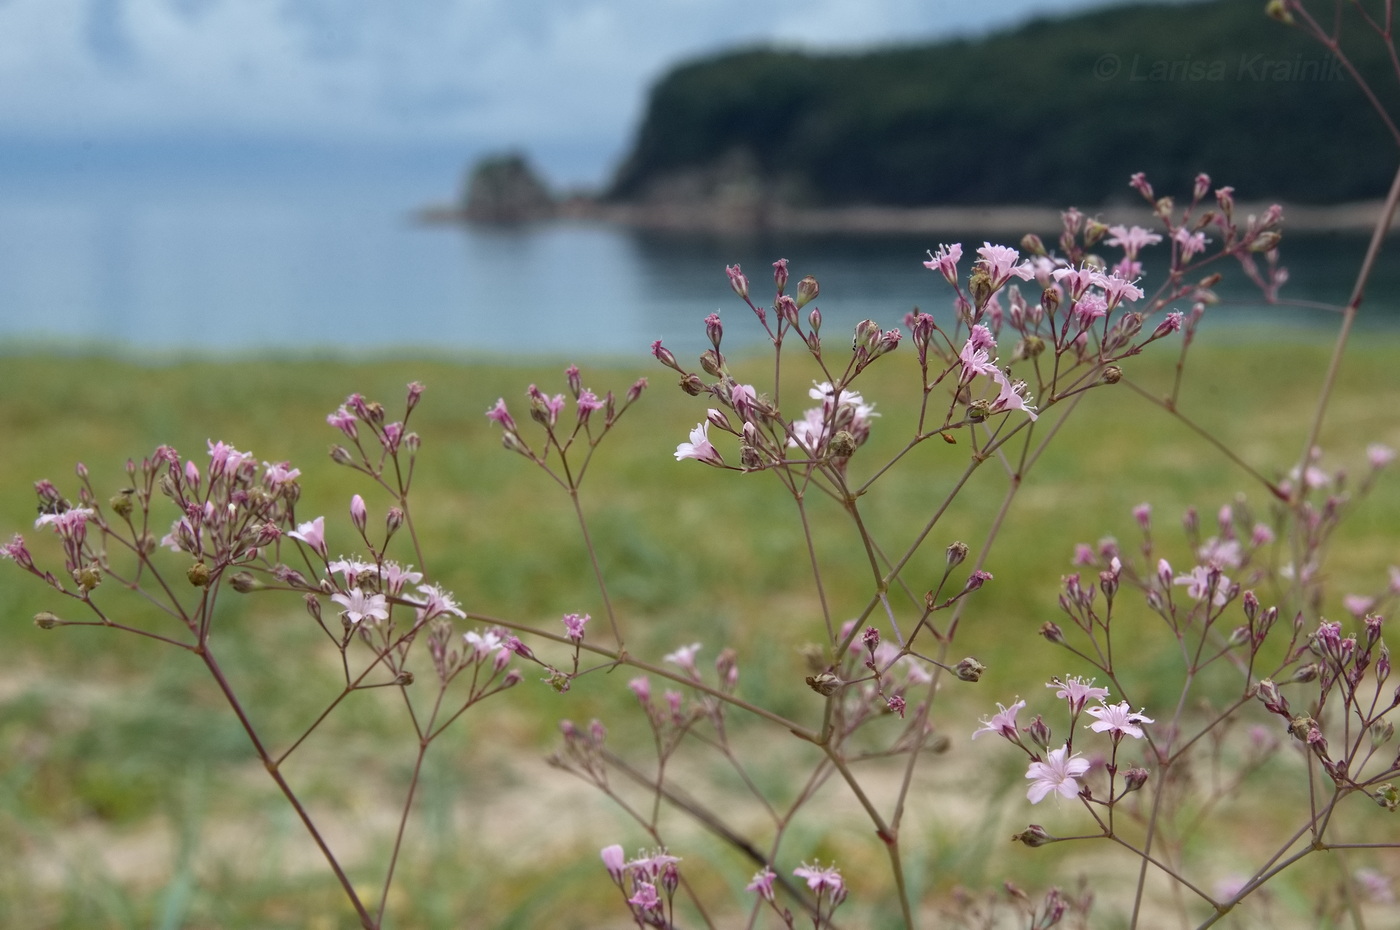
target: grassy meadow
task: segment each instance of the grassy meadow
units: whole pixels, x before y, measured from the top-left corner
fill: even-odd
[[[354,923],[327,869],[251,755],[244,736],[193,656],[94,627],[41,631],[29,620],[37,611],[73,609],[10,564],[0,564],[0,862],[0,925],[10,928],[347,927]],[[522,458],[504,450],[483,413],[503,395],[528,433],[527,384],[562,393],[566,360],[535,362],[299,358],[135,363],[96,356],[0,356],[0,537],[22,531],[41,562],[62,569],[58,553],[34,528],[33,480],[49,478],[73,496],[73,462],[83,460],[103,498],[126,484],[123,465],[165,443],[198,460],[211,438],[302,469],[302,519],[325,513],[331,554],[352,554],[348,498],[363,493],[376,527],[389,500],[326,456],[338,436],[323,419],[352,391],[382,401],[396,419],[409,380],[428,387],[411,425],[424,439],[413,493],[429,578],[444,583],[470,611],[550,626],[565,612],[590,612],[601,636],[603,612],[566,494]],[[1270,503],[1242,471],[1124,383],[1090,391],[1026,481],[986,566],[996,577],[971,602],[955,650],[989,666],[980,684],[949,684],[936,719],[951,748],[926,764],[930,800],[962,784],[995,785],[998,797],[938,797],[910,828],[929,840],[915,854],[925,900],[943,900],[955,886],[996,887],[1005,879],[1073,882],[1072,844],[1031,851],[1004,841],[1029,818],[1070,824],[1069,812],[1025,808],[1019,756],[966,736],[997,701],[1042,700],[1048,677],[1082,671],[1036,634],[1043,621],[1061,619],[1055,602],[1075,544],[1113,535],[1136,548],[1132,506],[1153,502],[1158,545],[1180,568],[1192,560],[1178,523],[1187,504],[1199,506],[1207,536],[1217,509],[1241,492],[1260,519]],[[771,475],[722,472],[671,455],[705,411],[659,364],[583,364],[583,385],[620,394],[643,374],[652,386],[600,448],[583,488],[583,508],[633,653],[653,660],[685,643],[703,640],[702,669],[728,644],[742,657],[740,694],[804,721],[821,713],[799,650],[821,631],[796,512]],[[596,858],[602,844],[642,845],[645,839],[602,797],[540,761],[555,747],[558,720],[606,720],[612,746],[649,770],[646,736],[621,673],[586,677],[561,696],[530,675],[515,691],[475,709],[430,754],[393,903],[397,927],[623,927],[625,915]],[[1234,340],[1221,333],[1192,349],[1181,409],[1269,477],[1288,471],[1300,453],[1331,345],[1325,341]],[[389,689],[355,695],[288,769],[367,890],[380,880],[399,796],[417,746]],[[338,662],[296,599],[225,592],[214,640],[232,677],[273,739],[295,735],[338,690]],[[1361,473],[1370,442],[1400,447],[1400,339],[1376,336],[1351,348],[1323,434],[1324,465]],[[922,443],[862,501],[870,527],[889,552],[900,551],[967,463],[968,445]],[[1341,595],[1379,591],[1400,555],[1400,482],[1391,474],[1333,543],[1326,613],[1342,619]],[[854,890],[843,912],[850,926],[879,926],[880,902],[861,895],[862,876],[884,883],[882,852],[832,784],[830,819],[790,835],[790,855],[839,860]],[[913,429],[919,371],[907,346],[873,366],[858,385],[882,415],[850,469],[862,475],[899,449]],[[977,554],[1007,479],[993,461],[976,474],[905,574],[918,592],[936,583],[947,543],[964,539]],[[870,594],[860,546],[838,509],[818,500],[812,508],[828,591],[838,617],[855,615]],[[1125,628],[1118,648],[1138,651],[1143,695],[1172,695],[1175,657],[1144,607],[1140,626]],[[742,889],[754,867],[696,838],[688,874],[703,889]],[[810,747],[758,726],[738,736],[768,757],[754,776],[781,791],[786,767],[810,761]],[[1170,349],[1124,365],[1127,378],[1151,396],[1168,392],[1176,357]],[[695,754],[696,792],[722,805],[735,779]],[[785,389],[789,411],[812,375],[793,358]],[[737,366],[740,380],[762,381],[771,363],[755,357]],[[140,600],[128,598],[127,617],[160,623]]]

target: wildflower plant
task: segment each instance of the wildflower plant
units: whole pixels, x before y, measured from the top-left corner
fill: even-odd
[[[911,928],[948,903],[928,889],[923,772],[933,764],[984,767],[1003,754],[1023,777],[1005,802],[1018,855],[1098,842],[1128,862],[1130,924],[1153,925],[1163,910],[1203,927],[1256,899],[1271,880],[1324,850],[1346,857],[1336,897],[1354,915],[1364,895],[1383,897],[1399,840],[1377,820],[1400,809],[1386,617],[1400,595],[1400,567],[1333,609],[1327,569],[1330,542],[1395,459],[1387,445],[1368,443],[1358,482],[1317,448],[1333,377],[1400,191],[1394,187],[1342,319],[1333,363],[1295,463],[1260,464],[1186,415],[1180,399],[1188,355],[1227,261],[1279,302],[1282,209],[1241,216],[1233,190],[1199,174],[1180,206],[1139,174],[1129,180],[1160,228],[1110,225],[1070,208],[1055,242],[940,244],[924,263],[947,311],[907,313],[896,327],[865,319],[850,332],[825,329],[814,275],[792,284],[786,259],[772,263],[770,297],[737,265],[725,269],[744,323],[761,331],[769,349],[761,364],[725,354],[726,316],[703,320],[709,347],[691,362],[655,341],[650,353],[695,405],[667,468],[713,468],[734,482],[761,482],[788,502],[810,594],[800,673],[752,687],[749,669],[778,667],[707,630],[680,630],[657,655],[636,646],[657,639],[614,598],[584,502],[597,451],[649,388],[645,379],[599,395],[571,365],[560,391],[530,384],[521,403],[498,399],[485,413],[507,450],[544,475],[576,522],[592,576],[569,612],[548,619],[501,617],[445,586],[415,528],[414,478],[425,442],[409,425],[425,391],[409,384],[400,413],[355,393],[325,418],[336,439],[329,457],[360,480],[339,522],[301,509],[303,470],[212,441],[199,457],[164,446],[128,466],[116,492],[101,490],[81,465],[72,491],[40,480],[35,531],[56,541],[37,556],[19,534],[0,553],[53,592],[40,627],[90,626],[141,637],[201,662],[270,777],[318,848],[362,928],[384,928],[428,750],[459,720],[528,687],[552,689],[563,702],[585,677],[626,696],[645,739],[617,740],[608,721],[564,722],[550,764],[611,799],[647,850],[628,860],[618,836],[601,837],[599,883],[611,882],[615,911],[639,927],[758,925],[827,927],[877,914]],[[993,622],[976,606],[986,586],[1021,582],[993,572],[1009,513],[1067,424],[1103,391],[1131,391],[1198,434],[1251,484],[1250,492],[1217,509],[1210,527],[1188,510],[1180,540],[1164,538],[1147,503],[1122,518],[1141,539],[1079,545],[1060,587],[1057,620],[1004,625],[1045,649],[1057,670],[1011,694],[971,697],[991,669],[963,646],[968,628]],[[355,879],[285,768],[328,718],[375,690],[393,693],[414,753],[384,869],[373,887]],[[269,738],[223,663],[221,604],[237,594],[297,601],[339,671],[340,690],[290,738]],[[1000,893],[956,893],[954,921],[993,926],[1002,913],[1035,930],[1086,917],[1096,895],[1050,888],[1033,898],[1008,876]],[[882,521],[881,495],[892,473],[953,464],[952,480],[899,503],[917,522]],[[954,504],[972,487],[999,495],[979,538],[968,544],[946,528]],[[1176,353],[1176,380],[1165,399],[1133,381],[1134,359],[1159,350]],[[1200,843],[1248,822],[1254,831],[1225,882]],[[868,373],[896,366],[915,402],[910,417],[890,415]],[[1265,826],[1254,818],[1247,791],[1259,788],[1292,800]],[[1152,248],[1170,253],[1165,278],[1148,282],[1141,257]],[[133,617],[112,606],[110,592],[137,592],[151,608]],[[695,773],[723,772],[731,798],[695,790]],[[1169,681],[1141,660],[1146,643],[1178,663]],[[710,861],[689,851],[704,831],[734,854]],[[1272,7],[1331,42],[1298,1]],[[864,835],[827,830],[842,808],[858,812]],[[1026,820],[1037,812],[1077,827],[1063,837]],[[975,727],[963,712],[972,703],[998,707]],[[856,566],[857,585],[831,582]]]

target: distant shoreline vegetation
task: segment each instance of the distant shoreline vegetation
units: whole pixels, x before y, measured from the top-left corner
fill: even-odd
[[[676,66],[656,83],[628,154],[603,192],[555,196],[519,152],[479,161],[457,207],[425,210],[425,218],[509,222],[560,216],[659,227],[867,230],[1045,228],[1046,220],[1028,208],[1133,204],[1126,181],[1136,171],[1186,186],[1202,168],[1247,201],[1294,203],[1291,219],[1317,229],[1362,229],[1390,183],[1389,152],[1399,140],[1374,116],[1354,78],[1299,31],[1267,18],[1262,3],[1211,0],[1200,3],[1143,4],[1038,21],[982,38],[843,54],[764,49],[731,51]],[[1354,51],[1359,73],[1384,100],[1397,95],[1381,43],[1366,40],[1349,8],[1341,15],[1341,39]],[[482,187],[483,173],[499,183]]]

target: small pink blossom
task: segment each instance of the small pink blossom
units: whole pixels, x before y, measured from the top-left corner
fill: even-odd
[[[1216,568],[1200,565],[1196,565],[1189,574],[1178,576],[1174,579],[1174,584],[1185,585],[1189,596],[1195,600],[1200,601],[1210,597],[1214,606],[1223,606],[1228,600],[1228,594],[1231,584],[1230,580]]]
[[[319,516],[313,520],[299,524],[296,530],[286,533],[291,537],[306,543],[311,549],[324,558],[326,554],[326,547],[324,537],[324,516]]]
[[[584,637],[584,628],[591,618],[588,614],[581,615],[573,613],[563,615],[562,621],[566,629],[566,634],[569,639],[575,642],[581,641]]]
[[[1394,461],[1396,457],[1396,451],[1388,446],[1377,444],[1372,444],[1367,447],[1367,455],[1369,463],[1373,469],[1382,469]]]
[[[1027,796],[1031,803],[1038,803],[1053,791],[1068,799],[1072,799],[1078,795],[1080,787],[1076,779],[1088,771],[1090,763],[1079,755],[1068,756],[1068,747],[1062,747],[1049,753],[1046,760],[1031,762],[1025,777],[1033,781],[1027,792]]]
[[[1079,677],[1068,677],[1064,679],[1056,679],[1046,684],[1046,688],[1056,688],[1056,697],[1067,701],[1071,714],[1078,714],[1084,707],[1088,699],[1095,699],[1101,701],[1109,695],[1109,688],[1093,686],[1093,679],[1083,679]]]
[[[1139,739],[1144,736],[1139,724],[1156,722],[1151,718],[1147,718],[1144,714],[1131,712],[1127,701],[1112,705],[1103,702],[1100,706],[1088,708],[1088,713],[1096,718],[1095,722],[1089,725],[1094,732],[1108,732],[1117,739],[1124,735]]]
[[[503,398],[498,398],[496,404],[486,412],[487,418],[500,424],[505,430],[512,432],[516,430],[516,424],[508,410],[505,402]]]
[[[601,858],[610,876],[616,881],[620,881],[622,876],[625,863],[625,856],[622,846],[614,844],[603,848],[600,852]]]
[[[842,877],[835,865],[822,867],[817,864],[809,865],[805,863],[792,872],[795,876],[805,880],[810,890],[820,897],[824,894],[828,895],[834,904],[838,904],[846,897],[846,891]]]
[[[696,642],[680,648],[664,656],[663,660],[674,664],[698,678],[698,671],[695,665],[695,656],[702,647],[702,643]]]
[[[1193,256],[1204,251],[1207,244],[1211,241],[1200,231],[1193,233],[1184,227],[1180,227],[1173,236],[1180,249],[1182,260],[1188,260]]]
[[[774,900],[773,884],[776,878],[776,874],[770,868],[766,867],[757,873],[746,887],[747,891],[754,892],[764,899],[770,902]]]
[[[982,720],[983,726],[972,733],[972,739],[976,739],[980,735],[984,733],[991,733],[1001,735],[1008,739],[1015,739],[1017,735],[1017,729],[1016,718],[1018,711],[1026,706],[1026,702],[1021,700],[1008,707],[998,703],[999,713],[992,716],[990,720],[984,717]]]
[[[1025,281],[1034,278],[1034,271],[1028,262],[1017,263],[1019,252],[1015,249],[1000,245],[993,245],[985,241],[983,247],[976,250],[989,276],[992,289],[997,290],[1014,275]]]
[[[690,458],[712,465],[723,466],[723,459],[719,452],[710,442],[708,438],[709,421],[703,421],[690,432],[690,441],[679,444],[675,452],[675,458],[679,461]]]
[[[1156,233],[1135,225],[1130,228],[1121,225],[1109,226],[1109,236],[1105,241],[1106,246],[1121,247],[1129,258],[1135,259],[1143,246],[1159,244],[1162,240],[1162,236]]]
[[[424,598],[423,603],[417,607],[419,623],[441,616],[450,614],[461,618],[465,618],[465,613],[458,606],[453,595],[437,585],[418,585],[417,590]]]
[[[342,616],[352,625],[358,624],[364,620],[387,620],[389,616],[387,600],[382,594],[367,595],[358,587],[352,587],[349,592],[331,594],[331,600],[343,606]]]
[[[930,260],[923,263],[926,268],[939,271],[950,284],[956,284],[958,275],[957,264],[962,256],[962,248],[960,242],[949,246],[941,243],[937,252],[929,252]]]

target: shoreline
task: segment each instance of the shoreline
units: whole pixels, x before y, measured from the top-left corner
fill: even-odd
[[[932,233],[1022,235],[1028,232],[1057,235],[1061,227],[1060,209],[1023,205],[907,207],[863,206],[808,208],[730,204],[607,204],[577,198],[558,204],[552,216],[531,218],[526,222],[578,221],[666,232],[698,232],[723,235],[779,232],[834,233],[860,235]],[[1335,233],[1365,233],[1373,229],[1383,206],[1380,200],[1330,205],[1284,205],[1284,232]],[[1146,206],[1111,204],[1081,211],[1106,223],[1157,227],[1157,222]],[[468,223],[483,226],[510,225],[473,220],[464,209],[451,205],[429,205],[413,212],[414,221],[428,225]],[[1270,202],[1236,203],[1235,215],[1241,223],[1249,216],[1263,214]],[[1391,226],[1400,225],[1400,216]]]

